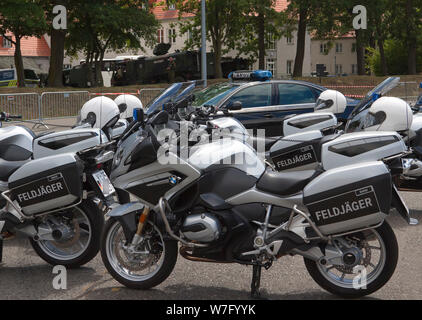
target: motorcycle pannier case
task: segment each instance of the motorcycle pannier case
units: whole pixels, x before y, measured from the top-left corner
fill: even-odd
[[[392,198],[392,182],[390,173],[384,163],[379,162],[368,162],[349,166],[341,167],[324,172],[304,188],[304,203],[308,209],[312,219],[320,230],[325,235],[331,235],[369,227],[375,226],[383,222],[390,209]]]
[[[31,161],[20,168],[9,178],[9,186],[10,192],[9,196],[11,200],[18,204],[24,214],[29,216],[43,213],[71,206],[80,202],[82,198],[83,188],[82,183],[83,167],[80,161],[72,153],[68,153]]]
[[[288,136],[280,139],[270,148],[270,157],[277,171],[287,171],[308,170],[315,169],[319,164],[319,143],[323,137],[321,131],[311,131]]]

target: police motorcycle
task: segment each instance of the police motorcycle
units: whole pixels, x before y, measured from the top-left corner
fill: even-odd
[[[119,143],[114,159],[110,178],[117,191],[127,192],[138,200],[113,207],[108,216],[101,243],[101,255],[106,268],[115,279],[127,287],[138,289],[149,289],[161,283],[171,274],[178,256],[178,241],[181,245],[180,254],[188,260],[221,263],[236,263],[253,266],[251,290],[254,297],[259,296],[261,270],[270,268],[274,261],[286,255],[303,255],[307,271],[321,287],[337,295],[348,297],[359,297],[373,293],[386,284],[394,272],[398,256],[398,247],[394,232],[385,220],[392,202],[392,176],[400,172],[400,158],[407,150],[402,143],[401,154],[393,153],[384,159],[326,169],[322,168],[293,173],[276,172],[266,166],[251,146],[236,139],[214,141],[209,144],[194,144],[187,156],[178,154],[186,150],[179,146],[181,130],[176,131],[175,148],[168,148],[173,140],[162,136],[161,130],[177,127],[180,123],[170,120],[166,110],[144,115],[139,109],[136,122]],[[365,286],[360,286],[355,280],[359,278],[357,270],[365,270]],[[287,208],[287,214],[278,214],[276,208]]]
[[[61,152],[61,145],[47,140],[43,146],[57,151],[39,158],[34,157],[37,151],[31,147],[38,140],[30,130],[19,126],[0,128],[0,262],[2,257],[3,240],[10,240],[16,235],[28,237],[33,248],[42,259],[53,265],[63,265],[70,268],[78,267],[90,261],[99,252],[101,231],[104,225],[104,216],[100,204],[108,199],[114,194],[114,190],[107,177],[101,169],[103,164],[112,158],[113,153],[106,150],[108,144],[98,144],[82,150],[66,151]],[[0,121],[9,121],[18,117],[0,113]],[[79,140],[86,134],[79,133]]]

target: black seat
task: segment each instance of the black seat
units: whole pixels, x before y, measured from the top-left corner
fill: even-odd
[[[250,137],[251,141],[250,140],[251,144],[254,149],[257,150],[258,144],[259,146],[264,145],[265,147],[265,151],[269,151],[271,148],[281,137],[268,137],[262,138],[254,136],[252,136]]]
[[[257,189],[270,193],[282,196],[286,196],[291,195],[298,193],[314,178],[321,173],[321,171],[309,170],[305,171],[285,172],[276,172],[271,169],[267,169],[265,173],[261,177],[256,185]]]
[[[26,162],[4,162],[0,160],[0,181],[8,181],[9,177],[19,168]]]

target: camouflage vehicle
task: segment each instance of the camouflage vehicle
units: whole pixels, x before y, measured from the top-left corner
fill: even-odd
[[[197,80],[201,78],[201,55],[199,51],[186,51],[152,57],[142,57],[136,60],[124,61],[120,63],[116,64],[116,69],[114,70],[111,82],[113,86],[121,86],[139,84],[144,84],[166,82],[183,82],[191,80]],[[223,58],[222,65],[223,71],[223,75],[227,76],[231,71],[239,69],[248,69],[248,61],[243,59]],[[207,72],[209,78],[215,78],[214,53],[207,53]]]

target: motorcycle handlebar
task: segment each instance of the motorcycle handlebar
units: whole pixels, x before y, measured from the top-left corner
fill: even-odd
[[[5,112],[0,112],[0,121],[6,121],[16,119],[22,119],[22,116],[20,115],[12,115]]]

